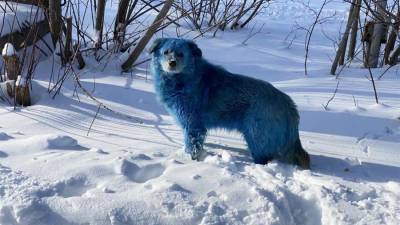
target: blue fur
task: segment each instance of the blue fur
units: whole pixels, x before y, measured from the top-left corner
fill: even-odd
[[[211,64],[201,57],[201,51],[193,42],[181,39],[157,39],[150,50],[152,54],[151,68],[155,81],[155,89],[160,101],[164,104],[171,115],[175,118],[182,128],[185,136],[185,151],[191,154],[194,159],[203,151],[203,144],[208,130],[215,128],[222,128],[230,130],[237,130],[243,134],[255,163],[264,164],[273,159],[289,163],[299,164],[295,159],[296,152],[303,151],[299,138],[298,126],[299,122],[299,116],[295,105],[289,96],[275,88],[268,82],[228,72],[222,68]],[[161,64],[167,60],[166,52],[183,53],[178,64],[182,64],[183,68],[180,73],[171,73],[163,70]]]

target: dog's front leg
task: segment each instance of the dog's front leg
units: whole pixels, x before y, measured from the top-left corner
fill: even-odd
[[[184,129],[185,137],[185,150],[186,152],[191,154],[191,156],[192,160],[196,160],[199,161],[204,151],[203,146],[206,134],[206,129],[198,126],[189,125],[189,126]]]

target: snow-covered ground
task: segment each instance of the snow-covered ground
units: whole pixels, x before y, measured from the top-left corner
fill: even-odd
[[[215,131],[208,137],[206,147],[209,155],[201,162],[192,161],[182,150],[182,133],[167,112],[157,103],[147,65],[143,64],[131,73],[120,73],[119,66],[124,56],[115,56],[106,64],[87,59],[87,66],[81,73],[81,82],[97,98],[111,109],[141,119],[143,123],[101,109],[88,135],[88,130],[99,107],[75,86],[72,77],[66,81],[60,94],[53,99],[47,94],[48,78],[54,61],[51,57],[39,64],[33,90],[34,106],[15,110],[1,102],[0,112],[0,225],[33,224],[50,225],[89,224],[93,225],[154,224],[305,224],[313,225],[324,224],[400,224],[400,91],[398,67],[393,68],[376,82],[380,104],[375,103],[371,83],[367,78],[368,72],[356,62],[342,71],[338,79],[329,75],[330,63],[334,53],[333,44],[329,38],[338,39],[338,30],[347,14],[348,5],[338,2],[329,3],[323,16],[336,15],[316,29],[313,37],[308,65],[309,75],[304,77],[304,32],[299,31],[290,46],[294,33],[285,41],[296,22],[306,26],[311,25],[313,14],[302,4],[290,1],[280,1],[271,5],[256,21],[256,28],[265,23],[263,30],[244,43],[254,23],[246,30],[218,32],[216,38],[206,37],[195,39],[203,51],[204,57],[233,71],[266,80],[290,95],[298,105],[301,117],[301,139],[305,148],[311,155],[312,170],[299,170],[295,167],[275,162],[265,165],[253,164],[240,134]],[[325,110],[324,107],[335,91],[339,81],[337,94]],[[386,68],[373,70],[374,75],[378,77]],[[316,0],[311,5],[317,9],[321,3]],[[174,35],[175,29],[171,27],[167,34]]]
[[[0,36],[3,36],[11,32],[19,31],[25,27],[29,26],[29,24],[35,23],[44,19],[44,15],[42,10],[35,6],[6,1],[0,1]]]

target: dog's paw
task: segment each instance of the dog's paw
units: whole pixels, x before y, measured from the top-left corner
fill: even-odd
[[[197,148],[193,149],[194,150],[190,152],[191,156],[192,160],[203,161],[207,154],[207,152],[202,148]]]
[[[192,160],[201,161],[203,161],[207,155],[207,152],[205,151],[203,151],[195,155],[194,153],[191,153],[191,156]]]
[[[191,159],[193,160],[197,160],[197,153],[193,152],[189,153],[191,154]]]

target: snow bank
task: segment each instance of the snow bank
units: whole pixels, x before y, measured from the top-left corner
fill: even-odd
[[[87,150],[77,144],[77,140],[69,136],[63,135],[54,135],[50,134],[48,135],[35,135],[27,138],[21,139],[15,139],[5,138],[5,140],[11,139],[10,140],[2,143],[2,148],[8,150],[7,152],[11,155],[17,155],[29,153],[35,153],[44,151],[63,150]]]
[[[400,223],[400,154],[399,98],[398,77],[395,70],[389,70],[381,80],[376,80],[380,101],[384,104],[376,105],[370,81],[365,78],[365,70],[360,69],[361,62],[354,62],[342,71],[339,89],[328,110],[322,107],[332,96],[338,80],[329,75],[330,59],[335,51],[327,35],[336,38],[341,17],[347,13],[348,6],[335,1],[326,10],[337,10],[339,18],[332,18],[330,26],[324,28],[316,27],[310,51],[309,76],[304,77],[304,39],[300,32],[291,45],[283,39],[291,30],[294,19],[279,16],[286,3],[289,12],[296,12],[306,23],[311,18],[300,4],[292,5],[292,1],[279,1],[275,14],[280,17],[269,17],[266,13],[255,21],[266,24],[264,30],[248,40],[246,45],[241,44],[249,35],[247,28],[238,32],[218,32],[215,38],[195,39],[209,62],[222,65],[230,71],[266,80],[292,97],[298,106],[300,114],[301,141],[311,156],[312,170],[301,171],[294,167],[273,161],[267,165],[254,165],[240,134],[215,131],[210,133],[205,146],[207,154],[202,162],[193,161],[182,150],[182,132],[165,109],[158,105],[146,64],[135,69],[134,76],[119,73],[120,58],[102,64],[88,57],[86,71],[79,74],[82,85],[98,99],[112,109],[142,119],[143,125],[101,109],[94,123],[93,118],[98,106],[77,89],[72,79],[66,78],[61,94],[53,100],[47,93],[49,69],[53,66],[52,58],[38,64],[32,90],[42,96],[34,106],[16,110],[6,107],[0,108],[0,224],[94,224],[98,225],[121,224],[227,224],[326,225],[381,224],[396,225]],[[165,30],[165,35],[174,36],[176,29]],[[311,1],[314,8],[318,8],[321,1]],[[374,75],[382,73],[384,69],[373,70]]]

